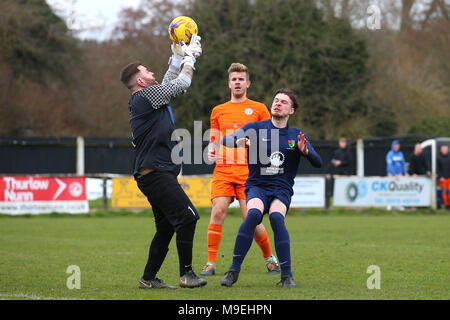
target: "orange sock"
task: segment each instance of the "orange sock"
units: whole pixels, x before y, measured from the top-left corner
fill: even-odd
[[[439,186],[441,187],[442,201],[445,206],[450,206],[450,178],[447,178],[442,181],[439,182]]]
[[[445,206],[450,206],[450,200],[449,189],[445,188],[446,189],[442,189],[442,196],[443,202]]]
[[[208,227],[207,235],[208,257],[208,262],[216,263],[217,261],[217,255],[221,240],[222,236],[222,227],[221,225],[209,224]]]
[[[450,178],[446,178],[444,181],[445,189],[445,194],[444,203],[446,206],[450,206]]]
[[[272,255],[269,238],[268,237],[267,231],[265,231],[262,235],[258,236],[254,236],[254,239],[260,248],[263,254],[263,257],[266,258]]]

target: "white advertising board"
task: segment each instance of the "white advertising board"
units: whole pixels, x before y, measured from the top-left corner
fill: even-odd
[[[419,177],[415,178],[409,177],[366,177],[362,178],[358,177],[340,177],[335,179],[333,197],[333,205],[336,206],[396,206],[431,206],[431,179],[424,177]]]
[[[291,200],[291,208],[321,208],[325,207],[325,177],[296,177],[294,181],[294,187],[293,185],[294,194]]]
[[[325,207],[325,177],[296,177],[294,180],[294,187],[293,185],[294,194],[291,199],[291,208],[321,208]],[[229,207],[239,207],[239,203],[236,199]]]

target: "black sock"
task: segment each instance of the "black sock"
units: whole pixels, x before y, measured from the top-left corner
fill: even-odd
[[[180,227],[176,233],[176,242],[179,259],[180,277],[190,270],[192,270],[192,258],[193,240],[195,232],[196,222],[197,221],[193,221],[193,222],[187,225]]]
[[[149,280],[153,280],[158,272],[169,250],[168,246],[174,233],[172,228],[172,231],[168,230],[161,231],[157,231],[153,239],[149,249],[149,254],[147,263],[145,267],[144,272],[143,279],[147,281]]]

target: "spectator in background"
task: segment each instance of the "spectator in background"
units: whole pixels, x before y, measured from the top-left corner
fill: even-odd
[[[332,174],[331,179],[327,179],[327,183],[328,185],[326,189],[327,195],[328,197],[332,197],[334,192],[334,185],[335,181],[334,175],[350,175],[351,156],[349,150],[347,146],[347,140],[341,136],[338,143],[340,147],[334,151],[331,160],[328,164],[324,169],[324,172]]]
[[[397,178],[404,175],[409,176],[408,172],[407,172],[405,159],[403,154],[400,150],[400,144],[398,140],[394,140],[391,146],[391,150],[387,153],[386,157],[387,173],[388,176],[394,176]],[[395,209],[400,210],[404,210],[404,206],[396,206]],[[392,208],[389,204],[386,209],[391,210]]]
[[[391,146],[391,150],[387,153],[386,157],[387,173],[388,176],[393,176],[398,177],[404,175],[409,176],[408,172],[407,172],[405,159],[403,154],[400,150],[400,144],[398,140],[394,140]]]
[[[423,151],[420,143],[416,143],[414,148],[414,152],[412,153],[408,159],[409,167],[409,174],[415,177],[415,176],[420,175],[428,175],[430,172],[430,167],[422,151]]]
[[[347,146],[347,140],[344,138],[340,138],[339,141],[339,149],[335,150],[332,158],[331,163],[333,166],[333,172],[334,174],[343,175],[349,175],[350,173],[351,157],[350,152]]]
[[[442,202],[448,210],[450,207],[450,162],[449,147],[446,145],[442,145],[440,148],[440,152],[437,158],[437,175],[439,186],[442,191]]]

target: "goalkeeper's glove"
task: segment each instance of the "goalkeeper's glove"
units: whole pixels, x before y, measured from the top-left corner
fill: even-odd
[[[182,59],[184,56],[184,52],[180,44],[174,43],[172,40],[171,48],[173,55],[174,55]]]
[[[184,56],[184,52],[180,44],[177,44],[172,41],[171,47],[172,53],[172,55],[169,60],[169,65],[171,65],[178,69],[180,68],[182,60],[183,60]]]
[[[181,64],[185,64],[191,66],[195,71],[194,65],[196,61],[196,59],[202,55],[201,38],[200,36],[193,34],[190,42],[187,46],[183,41],[180,41],[181,48],[182,48],[184,53],[184,57],[182,61],[181,60]]]

